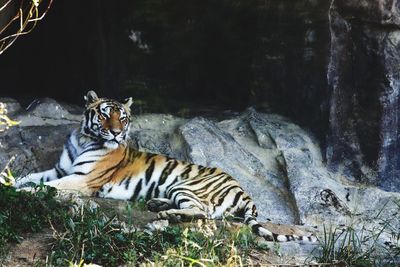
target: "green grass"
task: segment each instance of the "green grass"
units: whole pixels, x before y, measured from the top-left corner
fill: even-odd
[[[53,235],[46,261],[37,261],[34,266],[69,266],[73,263],[94,263],[104,266],[136,266],[143,263],[156,264],[164,266],[223,266],[228,265],[239,266],[245,264],[252,250],[268,250],[268,248],[258,245],[249,228],[245,226],[233,231],[229,225],[233,223],[225,219],[217,228],[214,221],[195,221],[189,224],[172,225],[161,231],[152,232],[134,228],[131,218],[135,211],[145,209],[144,201],[128,204],[126,210],[128,217],[127,223],[123,223],[115,216],[107,217],[100,208],[94,209],[86,205],[80,207],[78,212],[69,212],[70,205],[66,203],[62,204],[56,200],[56,189],[38,185],[33,192],[19,191],[11,187],[0,184],[0,265],[7,254],[9,246],[21,240],[25,234],[39,232],[45,228],[53,228]],[[350,225],[343,228],[324,227],[323,235],[320,239],[319,254],[313,258],[320,263],[342,262],[350,266],[396,266],[400,258],[400,232],[398,228],[398,213],[394,213],[392,217],[382,216],[384,207],[373,218],[376,226],[372,229],[362,226],[361,222]],[[393,243],[389,246],[380,241],[383,236],[391,235]],[[396,204],[400,213],[400,202]],[[359,227],[356,231],[355,225]]]
[[[400,203],[395,203],[399,208],[399,212],[395,213],[389,217],[385,217],[381,214],[386,205],[381,208],[373,218],[376,226],[371,229],[367,230],[367,227],[363,226],[363,222],[359,222],[340,228],[332,226],[328,228],[324,225],[323,232],[323,237],[320,241],[320,253],[315,258],[317,262],[323,263],[342,262],[349,266],[371,267],[376,266],[396,266],[400,260],[400,230],[398,227],[399,220],[398,215],[400,211]],[[392,244],[383,244],[380,240],[384,234],[391,236]],[[361,226],[356,231],[355,226]]]
[[[65,208],[58,202],[54,198],[56,190],[52,188],[38,186],[34,193],[23,191],[18,191],[14,188],[0,184],[0,263],[1,263],[8,251],[8,244],[21,241],[23,234],[38,232],[48,225],[49,220],[60,222],[64,217]]]
[[[0,185],[0,203],[1,207],[0,216],[0,265],[7,254],[9,246],[22,240],[23,236],[28,233],[40,232],[43,228],[53,228],[53,235],[46,261],[40,260],[36,262],[34,266],[69,266],[73,263],[94,263],[104,266],[118,266],[124,264],[128,266],[135,266],[142,263],[155,263],[165,266],[190,265],[203,266],[215,266],[229,264],[240,265],[244,263],[253,249],[264,250],[268,248],[257,245],[255,237],[247,227],[242,227],[236,232],[226,229],[229,222],[225,221],[217,230],[214,222],[197,221],[190,224],[182,224],[167,227],[164,231],[151,232],[134,228],[130,222],[122,223],[114,216],[110,218],[106,216],[100,208],[94,210],[82,205],[79,211],[74,213],[68,212],[68,205],[62,204],[55,198],[56,190],[50,187],[38,186],[34,192],[18,191],[12,187]],[[127,210],[128,214],[133,214],[135,210],[144,208],[144,204],[140,202],[128,205]]]
[[[231,264],[236,267],[245,264],[252,250],[268,250],[268,248],[258,245],[249,228],[245,226],[232,231],[232,227],[227,226],[233,222],[223,221],[217,228],[214,221],[196,221],[189,224],[181,224],[169,226],[163,231],[151,232],[134,228],[131,219],[135,211],[145,209],[144,201],[128,204],[126,210],[128,217],[127,223],[121,223],[116,216],[107,217],[100,208],[92,209],[87,205],[80,207],[76,213],[68,212],[70,205],[62,204],[56,200],[56,190],[50,187],[38,186],[34,192],[20,191],[0,184],[0,265],[7,254],[9,246],[21,240],[25,234],[39,232],[45,228],[53,228],[53,235],[46,261],[37,261],[34,266],[69,266],[73,263],[94,263],[104,266],[136,266],[143,263],[152,263],[164,266],[223,266]],[[366,226],[356,229],[352,225],[340,229],[333,227],[324,227],[323,235],[320,239],[319,254],[313,258],[320,263],[342,262],[350,266],[395,266],[400,257],[398,219],[395,214],[391,217],[384,217],[381,209],[374,217],[376,228],[367,230]],[[393,244],[388,246],[378,241],[389,232],[392,237]],[[396,203],[398,207],[400,212],[400,203]]]
[[[168,227],[163,231],[150,233],[121,224],[115,217],[111,218],[106,217],[100,210],[90,210],[83,208],[80,214],[66,220],[57,232],[52,248],[53,252],[51,266],[63,266],[69,261],[78,262],[83,259],[85,263],[94,263],[106,266],[118,266],[122,264],[130,264],[134,266],[142,262],[162,264],[164,266],[190,265],[195,264],[202,266],[208,266],[223,265],[232,260],[245,260],[251,249],[267,249],[257,245],[253,236],[248,228],[243,228],[236,233],[232,233],[223,227],[215,231],[207,231],[207,224],[194,229],[177,226]]]

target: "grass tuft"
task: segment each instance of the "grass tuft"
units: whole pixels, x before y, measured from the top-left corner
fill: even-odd
[[[315,258],[317,262],[326,263],[342,262],[347,266],[373,267],[374,266],[397,266],[400,261],[400,233],[398,215],[400,212],[400,203],[395,203],[399,208],[399,212],[394,213],[392,217],[386,217],[382,215],[382,211],[386,208],[387,203],[373,217],[375,227],[367,227],[361,222],[350,225],[340,228],[330,226],[329,228],[324,225],[323,232],[323,237],[320,241],[320,254]],[[384,242],[381,240],[389,240]]]

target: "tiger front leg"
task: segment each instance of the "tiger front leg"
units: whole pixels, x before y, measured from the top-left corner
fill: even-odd
[[[87,185],[87,177],[84,175],[73,174],[48,182],[43,183],[45,185],[53,187],[54,187],[59,190],[64,190],[78,192],[88,196],[92,195],[94,190]]]
[[[17,179],[15,185],[13,185],[17,188],[21,188],[28,183],[40,184],[42,182],[49,182],[53,180],[59,179],[69,174],[72,164],[72,160],[68,153],[68,150],[65,145],[63,151],[58,162],[54,168],[44,171],[30,174],[24,177]]]
[[[15,184],[14,187],[19,188],[20,188],[29,183],[39,184],[42,182],[47,182],[58,178],[55,168],[49,170],[37,173],[33,173],[21,178],[17,179]]]

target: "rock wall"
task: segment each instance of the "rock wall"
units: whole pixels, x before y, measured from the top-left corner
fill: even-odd
[[[329,13],[331,38],[330,58],[328,68],[328,85],[331,93],[329,119],[330,123],[327,142],[327,158],[329,166],[335,170],[339,170],[358,181],[375,184],[388,191],[400,191],[400,161],[398,155],[400,142],[399,131],[399,118],[400,52],[400,3],[396,1],[377,0],[371,1],[348,1],[336,0],[331,2]]]

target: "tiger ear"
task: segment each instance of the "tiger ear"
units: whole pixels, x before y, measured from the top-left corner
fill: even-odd
[[[88,106],[93,103],[99,99],[97,95],[94,91],[91,90],[90,92],[89,90],[86,96],[84,96],[84,100],[86,101],[86,106]]]
[[[127,110],[130,110],[130,108],[133,103],[132,97],[128,97],[130,98],[125,99],[125,101],[124,105]]]

